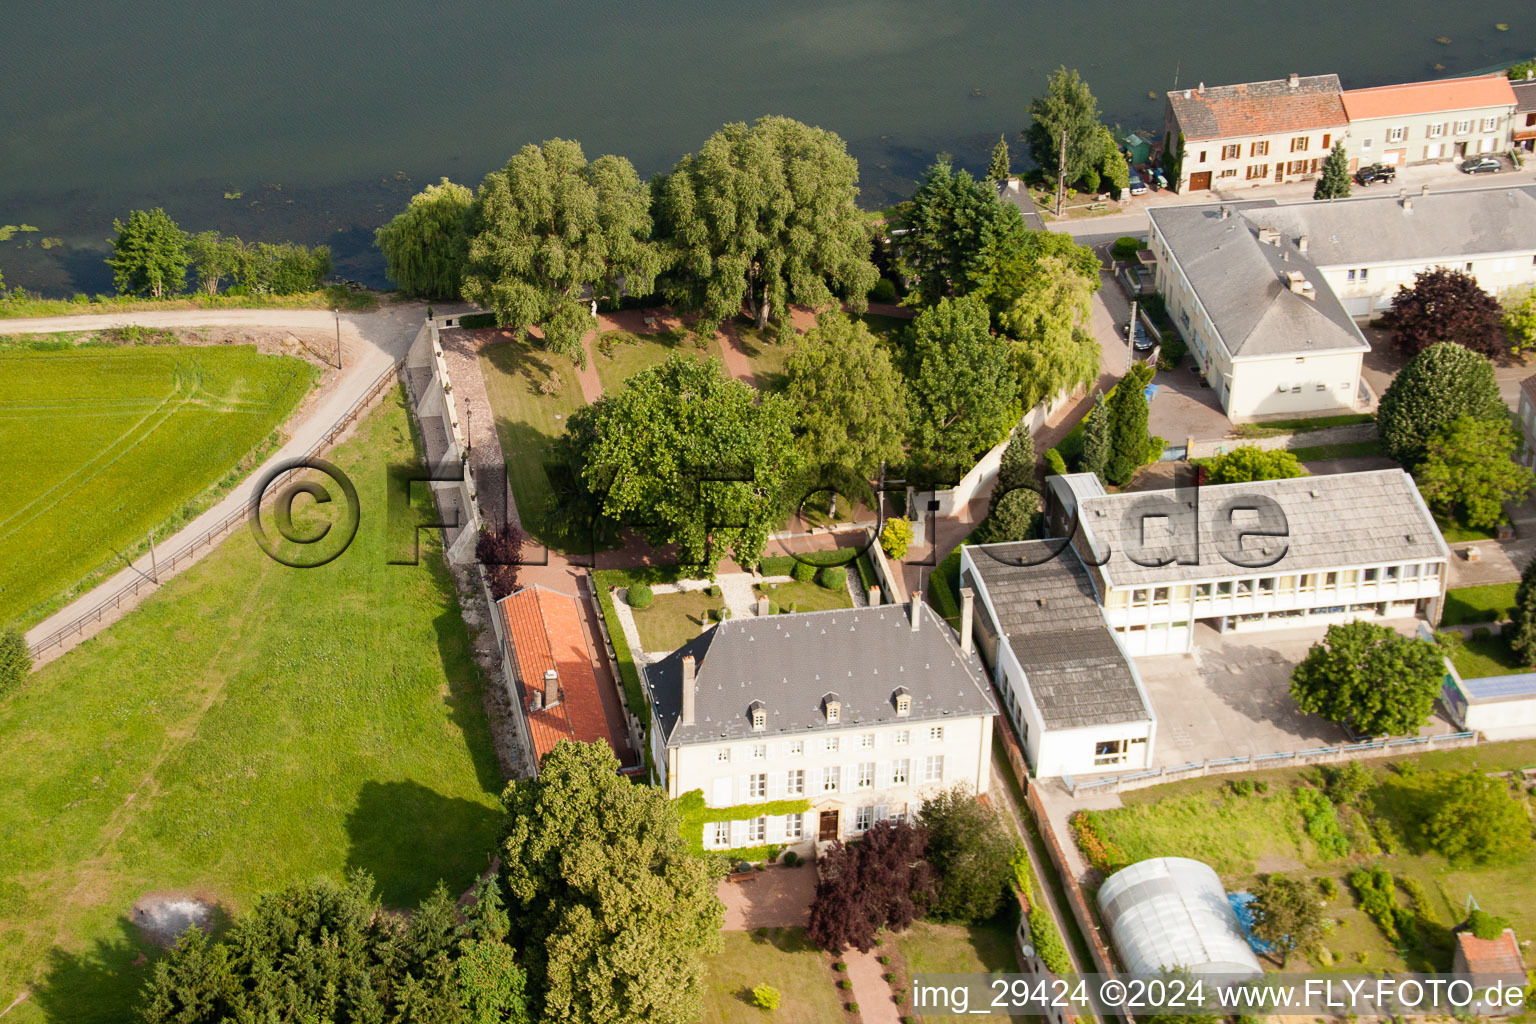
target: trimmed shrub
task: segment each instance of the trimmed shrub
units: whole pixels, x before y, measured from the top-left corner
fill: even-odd
[[[1047,450],[1045,454],[1045,461],[1050,475],[1066,475],[1068,471],[1064,458],[1058,450],[1054,447]]]
[[[840,566],[824,567],[819,572],[818,581],[822,587],[831,590],[846,589],[847,577],[847,572],[845,568]]]
[[[718,621],[723,622],[729,620],[732,616],[732,610],[727,606],[723,605],[716,610],[716,617]]]
[[[774,1010],[779,1007],[781,997],[779,991],[775,988],[766,984],[757,986],[752,989],[753,1004],[764,1010]]]
[[[1117,260],[1131,260],[1139,250],[1145,247],[1143,240],[1130,236],[1121,236],[1112,244],[1112,256]]]
[[[887,557],[896,560],[904,559],[913,538],[913,531],[910,521],[902,517],[888,519],[883,528],[879,538],[881,547]]]
[[[838,987],[843,990],[851,990],[852,986],[851,980],[844,978],[846,979],[840,979],[837,983]]]
[[[868,302],[875,303],[890,304],[895,302],[897,297],[895,285],[892,281],[882,278],[876,284],[867,294]]]
[[[649,585],[642,583],[633,583],[627,589],[627,602],[632,608],[641,609],[648,607],[654,601],[654,593]]]
[[[0,631],[0,698],[19,688],[24,679],[31,672],[32,662],[30,652],[22,632],[13,626]]]
[[[799,582],[806,583],[813,582],[818,571],[817,567],[809,562],[797,560],[791,572],[793,579]]]

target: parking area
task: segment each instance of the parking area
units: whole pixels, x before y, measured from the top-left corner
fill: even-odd
[[[1194,653],[1143,657],[1134,659],[1158,719],[1153,768],[1228,757],[1301,750],[1350,742],[1342,728],[1317,716],[1299,713],[1289,695],[1290,672],[1323,633],[1322,628],[1220,634],[1205,624],[1197,624]],[[1424,734],[1455,731],[1437,712]],[[1414,634],[1415,620],[1399,620],[1389,623],[1407,636]]]

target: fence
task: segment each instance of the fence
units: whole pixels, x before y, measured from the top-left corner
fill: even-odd
[[[1063,775],[1063,781],[1074,796],[1081,791],[1111,789],[1117,792],[1156,785],[1176,779],[1297,765],[1342,761],[1407,752],[1410,748],[1449,749],[1477,745],[1479,733],[1468,731],[1431,736],[1369,741],[1345,745],[1259,755],[1246,755],[1188,763],[1116,776],[1079,781]]]
[[[1072,866],[1040,797],[1036,785],[1030,784],[1026,791],[1026,802],[1037,823],[1049,855],[1063,883],[1070,909],[1088,946],[1096,971],[1111,976],[1116,974],[1112,957]]]
[[[136,597],[144,587],[159,586],[159,579],[141,576],[119,589],[88,611],[28,647],[34,658],[74,636],[83,636],[86,625],[101,622],[107,614],[120,609],[125,601]],[[249,517],[249,504],[243,504],[217,523],[168,556],[156,556],[156,577],[173,574],[184,562],[195,561],[200,549],[213,547],[226,533]],[[396,380],[402,365],[400,360],[379,375],[360,398],[313,444],[299,457],[309,458],[328,448],[386,388]],[[272,484],[290,479],[298,470],[290,469],[273,480]],[[267,492],[276,494],[270,485]]]

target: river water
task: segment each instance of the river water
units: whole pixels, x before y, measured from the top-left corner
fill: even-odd
[[[860,162],[864,205],[877,208],[903,196],[937,150],[979,169],[999,132],[1014,136],[1027,120],[1023,109],[1056,65],[1076,66],[1089,81],[1110,123],[1157,129],[1168,88],[1334,71],[1348,88],[1486,69],[1536,52],[1536,12],[1530,0],[1285,0],[1281,2],[1080,0],[1072,4],[993,0],[943,4],[925,0],[634,0],[630,2],[493,0],[269,0],[261,5],[162,0],[57,0],[9,7],[0,34],[0,223],[38,227],[0,243],[0,271],[7,283],[59,294],[107,290],[111,278],[101,262],[113,219],[134,206],[163,205],[185,228],[332,245],[341,275],[381,285],[383,264],[371,247],[372,232],[425,183],[444,175],[472,186],[524,143],[558,135],[581,140],[588,154],[626,154],[645,175],[664,169],[724,122],[779,112],[840,132]]]

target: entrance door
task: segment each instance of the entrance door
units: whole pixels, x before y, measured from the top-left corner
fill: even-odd
[[[820,811],[818,839],[822,841],[833,841],[839,838],[839,811],[835,810]]]
[[[1201,171],[1192,173],[1189,180],[1190,191],[1210,190],[1212,179],[1212,172],[1208,171]]]

